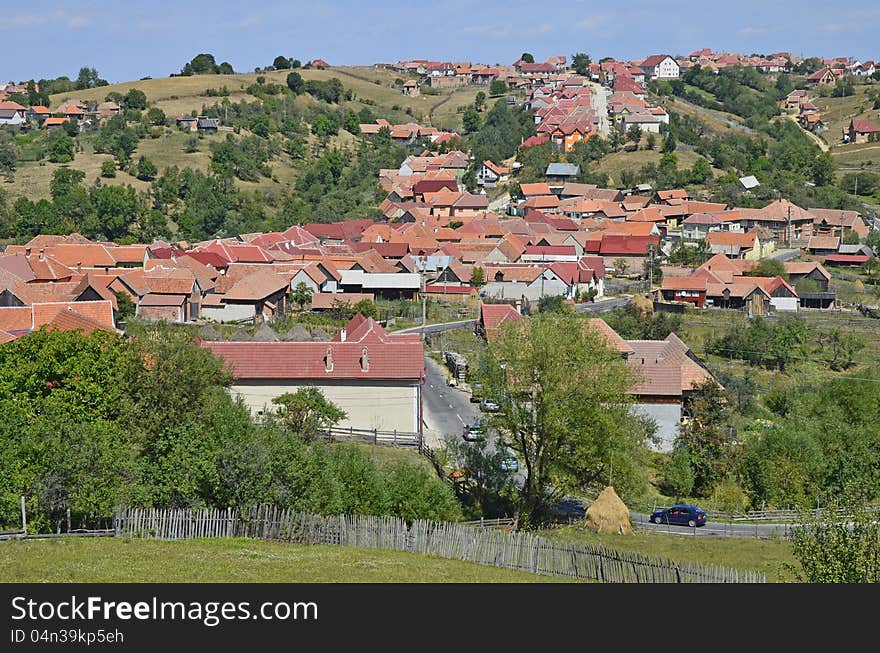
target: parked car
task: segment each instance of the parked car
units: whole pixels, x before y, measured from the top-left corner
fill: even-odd
[[[501,461],[500,465],[501,469],[505,471],[514,472],[518,471],[518,461],[515,455],[512,451],[508,450],[507,449],[505,457]]]
[[[705,511],[694,505],[684,504],[678,504],[668,508],[655,510],[651,516],[651,521],[657,524],[684,525],[691,527],[704,526],[708,520]]]
[[[485,439],[485,434],[480,424],[473,423],[465,425],[462,436],[465,441],[472,442],[480,441]]]
[[[499,410],[499,405],[493,401],[488,399],[484,399],[480,401],[480,409],[485,412],[495,412]]]

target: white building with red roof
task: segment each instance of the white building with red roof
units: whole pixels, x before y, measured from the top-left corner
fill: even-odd
[[[374,320],[358,313],[333,340],[322,342],[304,342],[202,341],[201,345],[223,359],[235,378],[231,391],[241,397],[254,414],[258,415],[277,410],[272,399],[305,387],[316,387],[331,401],[346,412],[347,417],[337,425],[342,428],[364,429],[405,433],[421,433],[421,394],[425,368],[423,346],[419,334],[390,334]]]

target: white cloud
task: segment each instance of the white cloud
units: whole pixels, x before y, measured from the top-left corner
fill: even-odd
[[[78,29],[92,25],[92,20],[81,14],[71,15],[61,9],[41,14],[24,14],[7,17],[0,16],[0,28],[19,28],[35,27],[50,24],[56,24],[60,23],[71,29]]]
[[[78,29],[86,27],[91,25],[91,20],[82,16],[75,16],[68,19],[66,23],[68,27],[74,29]]]
[[[261,23],[261,18],[255,15],[251,15],[243,18],[236,22],[231,25],[232,27],[242,29],[256,25]]]
[[[752,26],[748,26],[738,30],[737,32],[739,35],[748,36],[762,34],[767,32],[769,30],[765,27]]]
[[[594,31],[603,25],[607,20],[607,16],[603,14],[594,14],[586,17],[576,22],[575,27],[580,30],[585,31]]]

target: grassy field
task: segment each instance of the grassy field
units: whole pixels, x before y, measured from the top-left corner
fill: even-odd
[[[326,80],[337,76],[355,97],[344,103],[345,108],[358,111],[366,106],[378,116],[397,122],[416,121],[446,129],[461,130],[461,115],[457,108],[473,103],[477,93],[485,88],[474,86],[436,91],[436,95],[404,96],[396,85],[401,76],[389,70],[366,67],[351,67],[326,70],[298,70],[305,80]],[[256,81],[257,73],[233,75],[205,75],[148,79],[53,95],[50,104],[53,110],[66,100],[77,98],[89,102],[101,102],[111,92],[126,93],[134,87],[146,93],[149,106],[161,108],[170,119],[223,102],[256,101],[244,90]],[[20,163],[13,183],[4,186],[12,197],[24,196],[35,200],[49,197],[49,183],[55,170],[64,165],[84,172],[86,183],[91,184],[100,174],[101,164],[112,156],[93,153],[89,136],[79,136],[80,148],[71,164],[56,164],[46,161]],[[207,171],[210,164],[210,144],[225,139],[226,133],[200,136],[198,153],[186,153],[185,144],[190,135],[170,126],[159,138],[141,140],[133,157],[145,156],[152,160],[160,172],[173,165]],[[254,182],[235,181],[240,188],[276,193],[295,180],[298,172],[288,157],[282,155],[270,162],[273,176]],[[113,185],[130,185],[139,190],[147,190],[150,185],[124,172],[117,172],[116,178],[102,179],[102,183]],[[330,140],[332,146],[352,146],[358,139],[341,129],[339,135]],[[274,71],[261,74],[268,81],[284,85],[289,71]],[[227,98],[205,96],[207,89],[219,89],[224,86],[231,92]],[[305,107],[314,100],[304,94],[296,100]]]
[[[783,582],[792,580],[791,574],[784,569],[783,564],[796,564],[789,542],[781,540],[727,539],[720,538],[680,536],[643,532],[626,535],[602,534],[601,541],[604,546],[624,551],[632,551],[652,556],[664,557],[681,562],[721,565],[746,571],[757,571],[765,573],[768,582]],[[569,542],[580,542],[599,543],[600,536],[590,529],[580,526],[566,526],[545,531],[541,535]]]
[[[834,147],[832,154],[839,166],[848,167],[864,167],[880,169],[880,143],[864,143]]]
[[[375,113],[395,122],[419,120],[424,123],[456,129],[461,128],[461,115],[455,111],[458,106],[472,103],[478,91],[486,89],[471,86],[458,89],[444,89],[437,91],[437,95],[422,94],[416,97],[404,96],[395,82],[404,76],[391,70],[368,67],[340,67],[327,70],[297,70],[304,79],[325,81],[337,76],[353,93],[355,98],[344,105],[356,111],[368,105]],[[127,82],[98,88],[51,95],[51,108],[55,108],[67,99],[77,98],[87,101],[101,102],[109,92],[127,93],[130,89],[137,88],[146,94],[149,105],[158,107],[170,116],[197,111],[204,105],[211,105],[224,99],[205,95],[206,89],[226,87],[230,92],[229,101],[255,100],[244,91],[262,75],[267,81],[284,85],[289,71],[273,71],[264,73],[249,73],[230,75],[198,75],[187,77],[171,77]],[[445,102],[432,114],[432,108],[447,98]]]
[[[841,138],[842,130],[846,128],[852,118],[865,118],[877,121],[877,112],[871,110],[871,105],[867,98],[867,91],[873,87],[866,85],[856,85],[854,95],[845,97],[819,97],[817,92],[811,90],[810,95],[823,120],[829,129],[822,134],[823,139],[834,148],[832,152],[837,155],[846,153],[855,146],[841,145]]]
[[[433,473],[434,469],[428,459],[411,449],[400,448],[383,445],[376,445],[361,443],[355,445],[378,466],[383,467],[402,462],[411,463],[423,466]]]
[[[606,172],[609,176],[609,185],[613,186],[621,184],[621,173],[627,169],[636,171],[648,163],[658,164],[662,156],[660,149],[663,138],[657,135],[657,144],[654,150],[641,149],[633,152],[619,151],[603,157],[593,164],[593,170],[597,172]],[[679,168],[690,168],[696,160],[701,157],[696,153],[688,151],[675,151]]]
[[[560,582],[556,578],[403,552],[328,546],[305,546],[240,539],[223,539],[174,542],[104,538],[83,539],[68,538],[55,540],[12,541],[0,543],[0,582],[283,582],[287,583],[390,582],[458,582],[473,583],[496,582]]]
[[[659,104],[668,111],[673,111],[680,114],[690,116],[698,119],[704,123],[708,129],[722,135],[732,130],[741,131],[747,131],[746,127],[741,125],[742,119],[737,115],[717,110],[710,109],[693,104],[677,97],[661,101],[655,96],[649,96],[647,99],[654,103]],[[734,127],[729,123],[734,123]]]

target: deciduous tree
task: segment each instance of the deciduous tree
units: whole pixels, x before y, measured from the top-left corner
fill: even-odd
[[[525,320],[505,322],[485,351],[478,375],[483,384],[484,396],[498,404],[500,409],[485,420],[515,452],[525,476],[517,503],[521,524],[532,525],[539,523],[554,500],[566,493],[595,491],[610,481],[625,494],[640,485],[639,461],[642,449],[651,434],[649,424],[630,413],[627,392],[634,380],[631,369],[588,322],[577,317],[557,314],[542,314]]]

